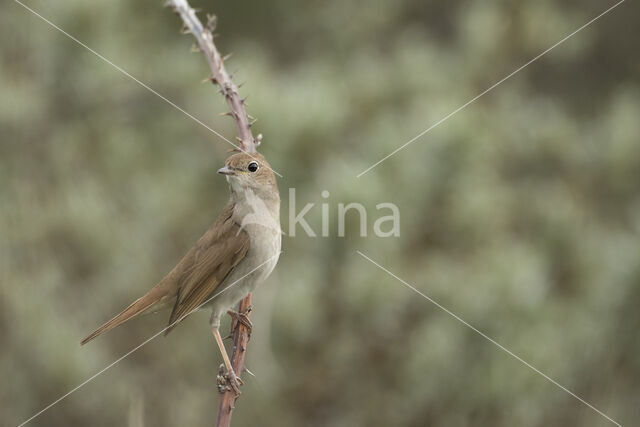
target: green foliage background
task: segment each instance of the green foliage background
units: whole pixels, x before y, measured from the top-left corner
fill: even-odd
[[[330,203],[332,238],[284,237],[282,258],[272,277],[255,295],[254,328],[247,364],[257,377],[247,379],[234,416],[234,425],[387,426],[606,426],[609,422],[359,256],[359,249],[625,426],[640,420],[640,73],[638,3],[628,1],[367,174],[357,179],[357,174],[614,3],[597,1],[343,1],[237,1],[196,2],[203,10],[219,14],[218,45],[235,56],[227,62],[244,93],[264,139],[262,149],[282,178],[284,230],[288,231],[288,188],[297,188],[297,207],[315,201],[309,223],[320,231],[320,202]],[[139,319],[81,348],[78,340],[157,282],[211,223],[227,199],[226,183],[216,173],[230,147],[216,136],[11,1],[0,4],[0,379],[1,425],[15,426],[162,328],[168,314]],[[209,426],[215,418],[218,398],[213,385],[220,358],[209,332],[207,314],[197,313],[167,337],[154,340],[34,420],[30,425],[134,425],[138,407],[147,426]],[[32,8],[232,140],[233,123],[217,113],[227,110],[213,87],[199,82],[208,75],[203,56],[188,52],[193,38],[179,35],[180,21],[157,1],[24,1]],[[376,203],[395,202],[401,210],[401,238],[372,237]],[[338,239],[335,219],[339,203],[360,202],[369,208],[368,238],[359,238],[357,217],[350,218],[347,237]]]

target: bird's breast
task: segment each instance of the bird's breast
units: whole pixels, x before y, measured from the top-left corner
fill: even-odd
[[[246,257],[251,258],[251,262],[260,272],[261,280],[263,280],[271,274],[277,263],[281,249],[281,234],[280,230],[264,229],[260,232],[249,233],[250,239],[250,247]]]

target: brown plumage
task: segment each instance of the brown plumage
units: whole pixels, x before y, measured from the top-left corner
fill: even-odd
[[[81,341],[83,345],[98,336],[141,314],[157,311],[167,307],[175,300],[165,335],[188,314],[203,304],[230,272],[247,253],[250,243],[248,234],[232,219],[233,206],[228,203],[216,221],[183,258],[162,280],[147,293],[133,303],[122,312],[97,329]]]
[[[280,239],[279,218],[279,197],[275,177],[264,157],[257,153],[237,153],[230,157],[218,172],[225,175],[230,184],[231,198],[215,222],[171,271],[149,291],[116,316],[98,328],[80,342],[84,344],[104,333],[138,316],[173,306],[165,335],[191,312],[197,309],[212,297],[236,283],[223,283],[245,258],[249,260],[235,276],[234,281],[240,284],[223,298],[217,298],[213,303],[212,327],[217,330],[220,316],[230,307],[223,307],[242,298],[255,287],[255,283],[248,283],[245,290],[242,285],[248,275],[253,282],[265,279],[277,261],[277,257],[268,271],[256,279],[252,267],[259,268],[265,261],[264,239],[277,239],[276,257],[279,252]],[[259,220],[267,216],[275,225],[277,232],[262,229],[260,223],[270,223]],[[261,199],[266,212],[255,212],[255,197]],[[253,241],[256,245],[253,255],[247,258]],[[237,292],[244,292],[238,298]],[[258,168],[253,172],[256,163]]]

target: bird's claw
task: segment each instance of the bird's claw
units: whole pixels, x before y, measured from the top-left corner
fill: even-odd
[[[241,394],[240,388],[243,384],[243,381],[237,376],[233,370],[227,371],[226,372],[224,364],[221,364],[219,370],[217,377],[217,387],[220,394],[223,394],[229,391],[233,391],[236,397]]]

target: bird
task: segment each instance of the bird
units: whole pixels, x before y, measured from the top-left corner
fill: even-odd
[[[110,320],[99,327],[81,341],[83,345],[106,332],[136,317],[171,308],[171,312],[165,335],[195,309],[211,309],[210,325],[226,367],[229,386],[237,393],[242,382],[232,366],[219,331],[221,317],[227,313],[250,328],[251,324],[245,313],[237,313],[229,309],[250,293],[271,274],[276,265],[281,252],[280,203],[279,191],[274,173],[266,159],[259,153],[237,152],[229,157],[217,172],[225,176],[229,185],[230,199],[213,224],[169,273],[150,290]]]

